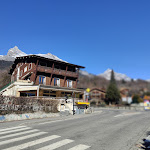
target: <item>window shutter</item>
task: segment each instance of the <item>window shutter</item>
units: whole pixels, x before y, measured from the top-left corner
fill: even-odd
[[[41,82],[41,77],[39,75],[39,85]]]
[[[54,78],[54,87],[56,85],[55,82],[56,82],[56,78]]]

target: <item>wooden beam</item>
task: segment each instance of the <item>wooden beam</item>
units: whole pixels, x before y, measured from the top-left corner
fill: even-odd
[[[66,73],[65,74],[63,87],[65,86],[66,79],[67,69],[68,71],[68,66],[66,66]]]
[[[77,89],[77,84],[79,76],[79,67],[77,73],[78,75],[76,81],[75,89],[76,87]]]
[[[38,66],[39,60],[37,60],[36,67],[34,71],[34,79],[33,80],[34,84],[35,84],[37,72],[37,68]]]
[[[50,78],[50,84],[51,86],[53,72],[54,70],[54,64],[53,62],[52,69],[52,70]]]

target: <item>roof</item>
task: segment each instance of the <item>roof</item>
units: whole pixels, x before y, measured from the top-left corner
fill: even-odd
[[[44,59],[48,61],[52,61],[57,62],[59,63],[68,65],[77,67],[78,68],[85,68],[85,67],[78,65],[77,65],[70,63],[67,62],[58,58],[57,56],[51,55],[38,54],[36,55],[32,54],[30,55],[29,55],[17,57],[16,58],[14,62],[10,71],[11,74],[12,71],[14,67],[15,69],[15,66],[17,63],[19,59],[34,58]]]
[[[143,99],[146,100],[150,100],[150,96],[145,95]]]
[[[36,55],[30,55],[18,57],[16,59],[24,58],[28,58],[32,57],[39,58],[52,61],[56,61],[57,62],[66,64],[75,66],[81,68],[85,68],[85,67],[73,64],[72,64],[60,59],[57,57],[59,59],[57,59],[54,57],[48,57],[48,55],[38,54]]]
[[[99,88],[93,88],[89,91],[92,92],[94,90],[95,90],[105,93],[107,92],[103,89]]]

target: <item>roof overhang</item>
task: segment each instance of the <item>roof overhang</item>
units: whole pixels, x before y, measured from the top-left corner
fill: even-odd
[[[69,63],[64,61],[52,59],[45,57],[44,57],[37,55],[26,55],[28,56],[24,56],[16,57],[16,58],[11,68],[9,73],[11,74],[13,70],[13,67],[14,69],[19,60],[24,59],[32,58],[41,59],[49,61],[51,61],[59,63],[68,65],[73,66],[79,68],[84,68],[86,67],[74,64]]]

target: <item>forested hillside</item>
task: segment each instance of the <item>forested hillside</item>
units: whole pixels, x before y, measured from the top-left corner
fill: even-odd
[[[8,74],[10,67],[13,63],[12,61],[6,61],[0,60],[0,89],[4,86],[8,84],[10,81],[10,75]]]

